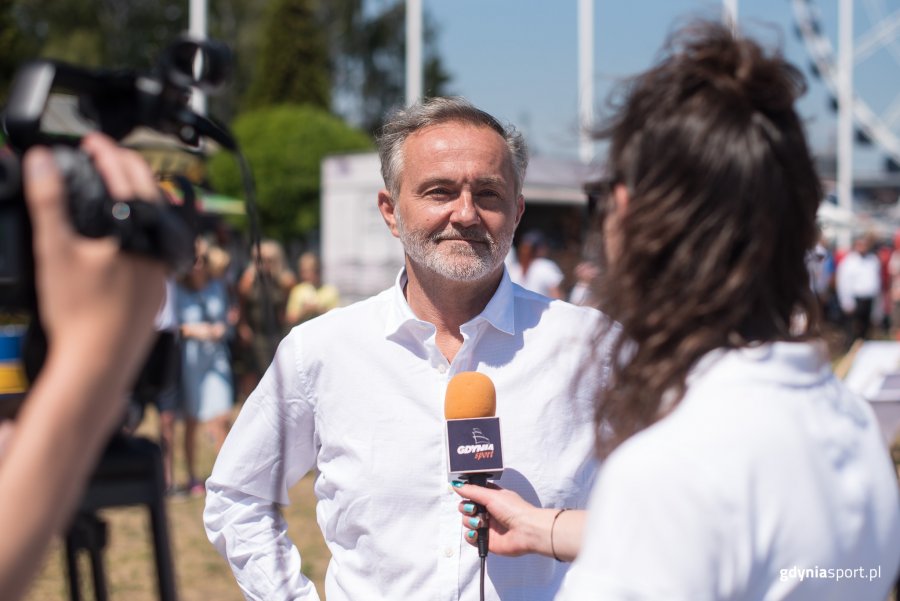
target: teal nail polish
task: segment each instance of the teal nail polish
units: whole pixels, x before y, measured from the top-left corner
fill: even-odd
[[[470,517],[468,520],[468,524],[473,528],[477,528],[479,526],[480,522],[479,523],[479,518],[474,517]]]
[[[469,513],[475,512],[474,511],[475,507],[473,503],[464,503],[463,508],[464,512]]]
[[[463,481],[453,480],[451,483],[454,488],[459,488],[463,486],[464,484],[464,482]]]
[[[474,539],[476,535],[476,531],[472,530],[469,530],[466,534],[466,536],[470,539]]]

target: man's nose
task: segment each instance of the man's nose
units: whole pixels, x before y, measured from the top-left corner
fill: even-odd
[[[468,190],[463,190],[454,202],[453,210],[450,218],[451,222],[462,226],[467,227],[477,224],[480,220],[474,200],[473,195]]]

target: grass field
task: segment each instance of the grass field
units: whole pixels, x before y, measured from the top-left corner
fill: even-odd
[[[178,598],[182,601],[240,601],[244,599],[237,586],[227,564],[207,540],[202,523],[203,497],[169,497],[167,507],[172,551],[177,581]],[[102,511],[98,514],[108,525],[108,545],[105,552],[106,579],[111,601],[150,601],[158,599],[155,581],[155,566],[147,510],[137,507],[122,507]],[[311,475],[305,478],[290,491],[291,505],[284,509],[292,540],[299,546],[303,559],[303,572],[314,581],[322,597],[324,575],[329,556],[315,521],[315,507]],[[30,601],[64,600],[69,598],[62,542],[57,540],[48,551],[41,571],[26,599]],[[214,462],[213,445],[201,431],[198,436],[198,473],[207,476]],[[90,576],[90,565],[86,557],[82,557],[80,565],[83,598],[88,601],[94,598]],[[156,416],[151,411],[137,433],[156,439]],[[176,483],[186,480],[181,449],[176,449]],[[181,440],[180,426],[175,440]]]

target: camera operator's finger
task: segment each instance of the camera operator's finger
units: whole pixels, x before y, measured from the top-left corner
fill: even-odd
[[[163,198],[158,182],[154,176],[148,163],[140,153],[132,150],[127,150],[122,154],[123,166],[127,173],[134,189],[133,197],[152,202],[162,202]]]
[[[128,200],[136,198],[153,201],[158,199],[159,193],[152,172],[146,162],[134,151],[123,149],[111,139],[101,134],[90,134],[82,140],[82,148],[92,159],[97,170],[103,178],[108,191],[111,197],[118,200]]]
[[[46,253],[47,241],[59,240],[62,236],[70,235],[72,231],[64,197],[65,192],[62,177],[50,151],[46,148],[36,147],[26,153],[23,162],[23,186],[31,219],[36,249],[41,248]]]

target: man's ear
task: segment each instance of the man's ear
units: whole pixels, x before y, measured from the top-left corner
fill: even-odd
[[[393,236],[399,238],[399,232],[396,225],[395,204],[394,200],[391,196],[387,189],[381,189],[378,194],[378,208],[384,220]]]
[[[516,227],[518,227],[525,210],[525,200],[524,195],[520,194],[516,200]]]

